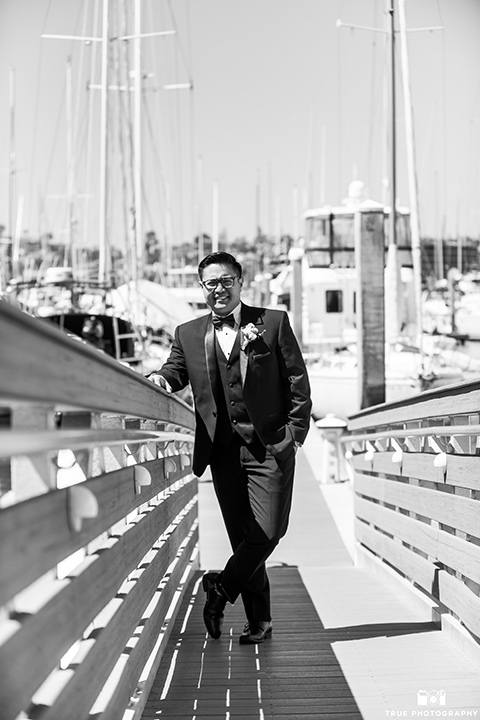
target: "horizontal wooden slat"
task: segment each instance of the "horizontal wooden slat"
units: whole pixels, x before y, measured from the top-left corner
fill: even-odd
[[[392,452],[375,452],[373,456],[373,460],[372,471],[380,473],[384,473],[392,475],[401,475],[401,465],[397,463],[393,463],[392,460],[394,453]],[[368,469],[368,463],[363,460],[362,464],[364,468]],[[356,455],[354,466],[357,467]]]
[[[29,698],[54,668],[58,660],[81,635],[88,625],[117,592],[123,581],[137,566],[156,540],[166,529],[172,520],[193,497],[196,492],[196,482],[191,481],[161,503],[136,519],[130,527],[126,526],[124,534],[117,539],[111,538],[109,549],[88,558],[77,571],[77,576],[67,581],[56,581],[53,586],[60,589],[49,601],[34,614],[23,619],[19,630],[0,647],[0,667],[2,671],[2,684],[0,688],[0,707],[7,707],[11,702],[12,688],[16,687],[20,677],[22,686],[15,695],[17,713],[24,708]]]
[[[438,571],[434,564],[415,553],[398,542],[375,530],[370,526],[356,519],[355,524],[355,532],[357,540],[383,559],[388,561],[395,568],[422,587],[430,594],[432,594],[435,576]]]
[[[478,638],[480,638],[480,598],[476,595],[463,583],[451,575],[444,572],[441,572],[439,579],[440,600],[459,617],[464,625]]]
[[[0,606],[71,554],[107,530],[135,509],[190,472],[191,468],[179,469],[165,478],[163,458],[142,464],[152,476],[152,485],[143,487],[140,494],[135,493],[134,465],[85,481],[82,485],[92,491],[97,499],[99,510],[97,518],[85,519],[80,532],[73,532],[69,526],[67,513],[68,489],[53,491],[7,508],[0,510],[0,572],[2,579],[0,586]]]
[[[464,583],[448,573],[435,567],[431,562],[416,554],[399,543],[376,531],[361,521],[356,520],[356,533],[359,541],[382,558],[386,560],[409,579],[414,581],[431,595],[437,598],[441,604],[460,617],[465,626],[480,638],[480,598],[473,593]]]
[[[382,478],[369,476],[357,473],[354,480],[354,486],[355,492],[365,495],[395,506],[418,513],[437,521],[451,526],[477,537],[479,533],[480,501],[474,500],[412,485]]]
[[[356,453],[352,458],[352,464],[355,470],[372,472],[420,479],[435,482],[440,479],[439,469],[434,466],[435,453],[420,453],[403,452],[402,463],[392,463],[393,452],[374,452],[372,464],[364,459],[364,454]],[[480,456],[447,454],[447,470],[445,478],[441,477],[443,484],[480,490]]]
[[[109,412],[177,423],[184,427],[194,429],[194,414],[192,408],[181,400],[168,394],[140,375],[92,347],[69,337],[57,328],[28,315],[0,300],[0,338],[8,338],[8,342],[0,342],[0,398],[13,401],[40,402],[65,408],[86,409],[98,412]]]
[[[480,456],[472,455],[449,455],[447,457],[447,468],[445,480],[446,484],[473,489],[479,491],[480,489]]]
[[[474,544],[416,519],[356,496],[354,504],[357,517],[409,544],[456,571],[475,581],[480,584],[480,546]]]
[[[167,538],[161,552],[157,550],[149,564],[145,566],[140,576],[132,582],[128,594],[121,596],[116,613],[103,624],[96,622],[92,637],[83,642],[89,647],[88,655],[77,666],[76,658],[72,661],[75,671],[74,675],[61,691],[49,708],[45,708],[42,713],[42,720],[57,720],[62,717],[71,720],[83,720],[123,651],[133,631],[139,624],[145,609],[158,591],[159,584],[176,555],[182,542],[191,533],[188,550],[180,565],[183,568],[198,540],[198,529],[196,519],[196,507],[192,506]],[[152,632],[152,643],[156,638],[176,587],[176,577],[171,577],[159,595],[156,611],[157,626]],[[58,670],[56,682],[61,687],[65,671]],[[143,626],[142,635],[150,629],[146,622]]]
[[[95,447],[122,445],[126,444],[131,445],[149,442],[155,442],[162,443],[175,441],[193,443],[193,434],[158,431],[126,430],[104,430],[100,429],[76,430],[32,431],[32,430],[22,432],[6,430],[0,431],[0,459],[16,455],[29,455],[63,449],[69,449],[74,450]]]

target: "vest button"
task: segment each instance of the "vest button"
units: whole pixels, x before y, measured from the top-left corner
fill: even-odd
[[[234,383],[232,382],[231,382],[227,385],[231,388],[235,387],[234,386]]]
[[[232,422],[232,424],[237,424],[237,420],[235,419],[233,419]]]
[[[230,403],[233,407],[235,405],[235,401],[231,401]]]

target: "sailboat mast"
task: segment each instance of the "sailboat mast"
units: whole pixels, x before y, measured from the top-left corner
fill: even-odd
[[[135,0],[134,56],[135,62],[134,105],[134,166],[135,210],[135,244],[136,256],[133,263],[132,274],[132,279],[134,282],[139,279],[143,262],[142,214],[141,210],[142,206],[142,185],[141,150],[142,146],[141,127],[142,79],[141,32],[141,0]]]
[[[15,137],[15,68],[10,67],[9,72],[9,105],[10,115],[9,160],[9,205],[8,209],[9,215],[9,224],[10,244],[7,250],[8,263],[7,261],[6,283],[12,278],[14,273],[13,260],[15,253],[14,245],[15,239],[15,231],[14,227],[15,223],[16,185],[16,160]]]
[[[107,247],[107,238],[106,234],[107,224],[107,134],[108,108],[108,63],[109,43],[108,34],[109,12],[109,0],[103,0],[102,39],[102,66],[101,89],[101,132],[100,143],[100,216],[99,239],[99,261],[98,278],[100,282],[106,282],[110,268],[109,255]]]
[[[412,257],[414,275],[416,330],[418,335],[419,343],[421,345],[422,333],[421,292],[422,285],[421,262],[420,228],[418,200],[418,189],[415,158],[415,152],[413,118],[413,108],[411,96],[407,38],[406,13],[406,0],[399,0],[399,21],[401,48],[403,89],[405,110],[406,144],[407,151],[410,203],[410,219],[411,235]]]
[[[389,182],[390,188],[390,202],[391,208],[389,218],[389,245],[396,245],[396,145],[396,100],[395,77],[395,35],[394,0],[387,0],[389,19],[389,39],[390,61],[390,174]]]
[[[396,99],[395,76],[395,35],[394,0],[387,0],[387,7],[388,26],[387,33],[389,45],[389,114],[389,181],[388,185],[389,189],[390,210],[388,218],[388,229],[389,229],[387,258],[385,274],[385,334],[386,340],[396,339],[400,334],[400,307],[401,303],[400,290],[401,285],[396,230]]]
[[[68,171],[67,192],[68,214],[68,247],[70,250],[72,270],[75,276],[76,262],[74,240],[74,167],[73,142],[72,81],[72,63],[70,55],[67,60],[66,73],[66,108],[67,130],[67,163]],[[68,252],[65,248],[65,260],[67,260]]]

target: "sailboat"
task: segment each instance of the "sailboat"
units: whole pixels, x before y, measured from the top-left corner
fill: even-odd
[[[356,181],[350,185],[349,197],[343,208],[326,207],[309,210],[305,215],[306,233],[303,276],[307,279],[304,298],[308,316],[309,344],[306,355],[312,390],[314,416],[321,417],[329,413],[345,417],[360,410],[358,349],[356,343],[355,291],[355,247],[353,227],[353,217],[360,204],[366,200],[361,182]],[[434,338],[425,339],[422,331],[420,251],[414,163],[413,140],[407,141],[411,194],[411,208],[400,210],[395,200],[395,122],[393,1],[390,9],[391,91],[390,175],[391,209],[385,208],[387,248],[386,287],[386,302],[385,334],[387,338],[385,350],[385,400],[391,402],[428,389],[480,376],[480,363],[466,360],[464,355],[454,348]],[[407,131],[413,136],[408,85],[408,65],[404,58],[403,68]],[[404,2],[400,2],[403,52],[406,56]],[[406,264],[414,267],[409,271],[399,266],[408,258]],[[310,299],[316,292],[317,298],[315,312]],[[334,317],[338,333],[331,334]],[[314,264],[324,267],[318,269],[315,283]]]
[[[92,79],[97,71],[94,52],[88,81],[89,95],[89,112],[93,114],[93,93],[100,90],[100,113],[98,149],[99,165],[97,172],[99,198],[98,261],[95,280],[82,268],[77,243],[75,172],[78,164],[74,149],[76,132],[74,116],[71,60],[67,62],[67,96],[68,242],[64,251],[68,262],[63,266],[42,268],[36,277],[11,279],[5,297],[26,311],[61,328],[145,374],[159,365],[159,358],[166,357],[175,325],[195,316],[190,306],[144,278],[144,244],[142,218],[142,99],[144,95],[141,45],[145,38],[175,34],[173,29],[142,33],[141,2],[135,2],[133,19],[126,14],[121,17],[118,7],[113,13],[111,0],[102,0],[102,36],[77,36],[43,35],[48,40],[77,40],[94,48],[96,42],[101,44],[101,83],[97,86]],[[113,267],[111,246],[113,233],[118,232],[118,223],[113,228],[110,217],[123,216],[127,261],[121,271]],[[124,178],[120,206],[116,211],[109,207],[109,186],[114,195],[118,175],[130,171],[129,176]],[[88,125],[86,172],[92,170],[95,151],[92,124]],[[134,118],[126,129],[108,127],[111,116],[115,118]],[[119,153],[113,153],[108,147],[117,138]],[[87,232],[88,203],[84,203],[84,227]],[[110,107],[113,93],[116,101],[115,114]],[[94,29],[98,19],[92,16]],[[112,171],[112,160],[117,162]],[[132,205],[131,219],[128,210]]]

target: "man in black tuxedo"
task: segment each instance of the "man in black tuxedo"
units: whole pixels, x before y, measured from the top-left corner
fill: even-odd
[[[286,531],[291,505],[296,451],[307,435],[311,411],[310,388],[304,360],[285,311],[246,306],[240,299],[243,284],[242,267],[230,253],[217,252],[206,256],[199,264],[199,280],[212,313],[177,326],[170,356],[158,372],[150,375],[151,380],[170,392],[179,391],[190,382],[194,398],[196,419],[193,471],[199,477],[210,464],[215,489],[233,552],[222,572],[207,572],[202,579],[207,598],[204,611],[205,624],[211,637],[220,638],[226,602],[234,603],[241,594],[247,620],[240,643],[261,643],[272,634],[269,583],[265,563]]]

